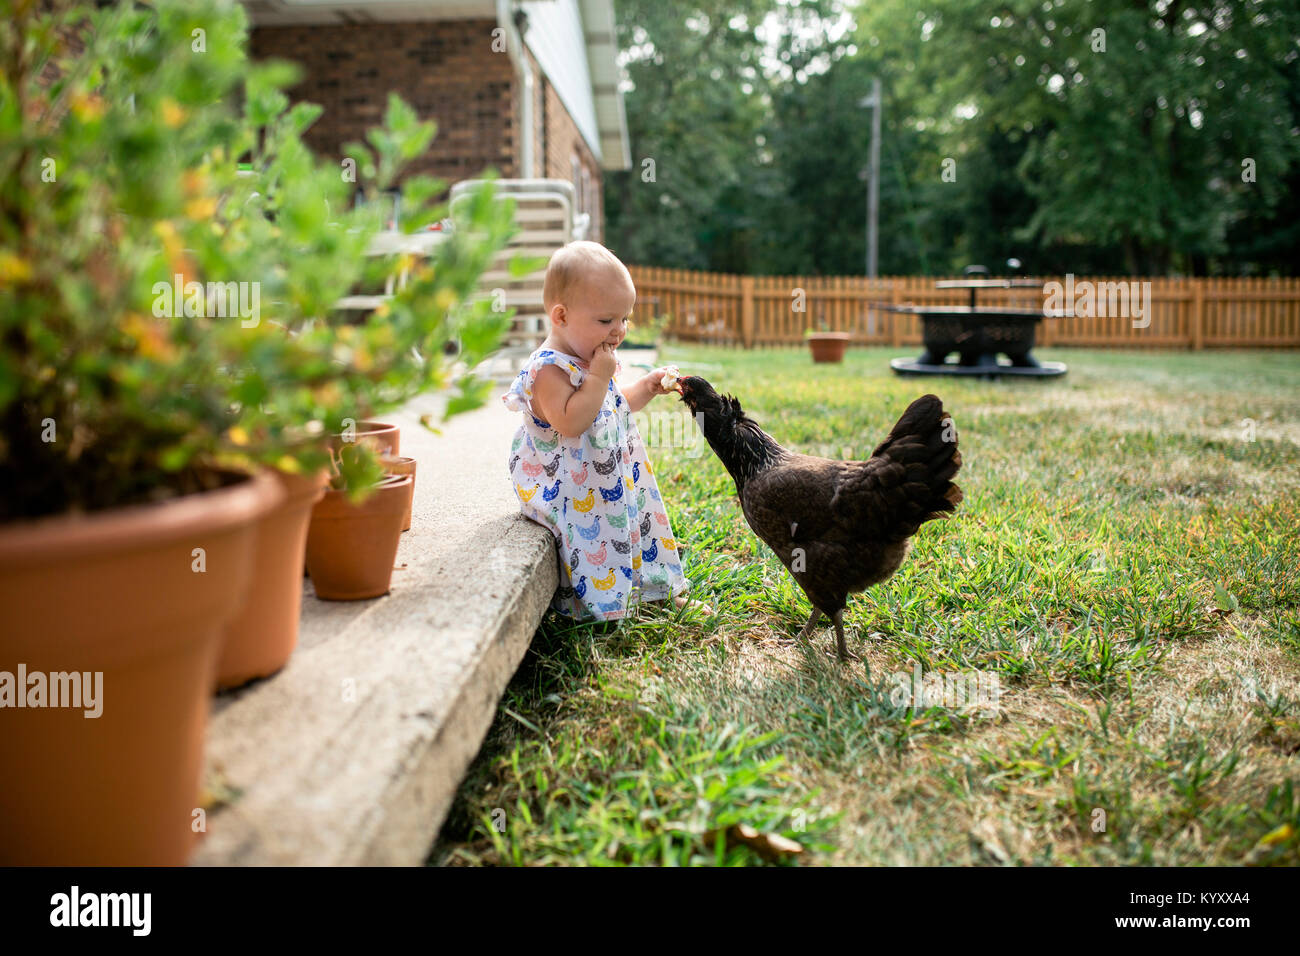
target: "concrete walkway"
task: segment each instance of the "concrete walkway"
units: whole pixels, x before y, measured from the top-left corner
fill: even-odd
[[[520,421],[495,398],[505,387],[495,388],[488,407],[451,420],[436,437],[417,423],[422,412],[440,413],[440,399],[425,396],[383,419],[401,426],[401,453],[419,461],[412,526],[402,537],[390,595],[363,602],[328,602],[317,599],[306,580],[299,647],[284,670],[270,678],[216,698],[207,743],[208,774],[238,794],[231,804],[208,814],[207,831],[193,862],[199,865],[415,865],[423,862],[444,820],[463,775],[480,748],[504,690],[525,653],[557,582],[556,554],[548,531],[521,518],[506,469],[511,438]]]

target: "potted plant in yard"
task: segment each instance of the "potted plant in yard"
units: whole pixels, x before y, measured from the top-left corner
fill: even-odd
[[[826,324],[823,320],[819,325],[819,331],[805,330],[804,336],[809,345],[812,357],[814,363],[841,363],[851,336],[848,332],[832,332],[826,330]]]
[[[327,600],[357,600],[377,597],[389,591],[396,553],[409,505],[414,479],[412,474],[393,475],[374,469],[372,450],[360,442],[345,445],[338,453],[338,467],[323,499],[314,506],[306,546],[306,562],[317,596]]]
[[[192,848],[203,730],[228,631],[275,618],[281,633],[244,642],[255,652],[295,634],[306,512],[330,475],[330,434],[449,381],[442,346],[458,339],[468,368],[491,351],[510,318],[473,299],[478,277],[511,234],[513,211],[484,192],[431,266],[417,271],[387,306],[357,327],[330,321],[331,304],[355,282],[369,238],[381,226],[378,209],[346,211],[349,185],[336,162],[315,159],[299,139],[320,110],[304,103],[290,108],[283,91],[295,72],[284,64],[249,64],[244,8],[213,0],[148,5],[16,6],[0,33],[0,439],[0,601],[0,703],[6,704],[0,748],[0,863],[178,865]],[[358,178],[385,187],[434,135],[404,104],[392,99],[382,128],[352,154]],[[362,500],[381,473],[375,449],[361,442],[336,479]],[[437,180],[407,179],[404,197],[410,229],[440,217]],[[448,407],[449,415],[476,406],[489,386],[465,375]]]
[[[393,96],[382,127],[369,135],[373,149],[359,143],[348,147],[354,178],[312,158],[299,137],[321,110],[305,103],[291,108],[281,90],[298,72],[286,64],[268,64],[248,80],[240,135],[222,152],[247,158],[233,180],[226,178],[217,217],[228,240],[238,238],[245,262],[229,263],[228,244],[217,243],[218,273],[266,274],[278,292],[274,321],[287,332],[250,372],[236,380],[232,400],[253,418],[239,433],[248,462],[269,465],[290,496],[288,502],[263,524],[258,569],[248,603],[228,629],[217,685],[234,686],[280,669],[295,646],[309,521],[329,475],[319,464],[328,460],[314,441],[330,426],[342,429],[338,441],[356,441],[380,454],[399,451],[397,426],[358,418],[397,406],[426,388],[446,384],[443,349],[454,338],[466,343],[464,355],[472,365],[494,348],[509,317],[491,313],[485,300],[472,309],[459,308],[475,291],[477,279],[513,230],[511,210],[482,201],[463,210],[463,228],[443,241],[436,255],[418,270],[402,256],[381,260],[393,272],[406,274],[397,294],[361,323],[350,322],[331,307],[363,273],[374,270],[376,257],[363,254],[376,233],[391,224],[380,221],[384,209],[373,204],[323,218],[321,212],[346,209],[351,177],[375,190],[387,190],[404,162],[424,153],[435,130]],[[444,213],[429,200],[447,184],[425,176],[406,180],[407,227],[418,230]],[[466,376],[448,414],[473,407],[481,398],[483,385]],[[280,445],[310,435],[299,462]],[[349,486],[350,504],[359,505],[366,491]]]
[[[357,422],[349,417],[342,420],[343,431],[330,435],[331,455],[336,456],[338,452],[352,443],[357,443],[370,447],[380,456],[394,456],[400,448],[400,430],[398,426],[376,421],[365,421]],[[302,574],[310,574],[305,558],[309,522],[315,513],[315,509],[302,523],[297,540],[300,545]],[[338,460],[335,456],[330,472],[324,473],[325,482],[338,490],[344,487],[337,471]],[[315,501],[319,501],[323,495],[318,495]]]

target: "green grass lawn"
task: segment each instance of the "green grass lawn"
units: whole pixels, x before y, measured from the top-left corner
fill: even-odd
[[[866,457],[912,399],[931,390],[941,396],[960,430],[964,500],[953,520],[926,523],[896,577],[851,599],[844,619],[860,663],[839,665],[829,625],[802,644],[793,641],[811,609],[789,575],[744,523],[730,478],[708,448],[651,446],[651,456],[692,583],[718,614],[648,608],[619,627],[574,626],[548,615],[512,684],[429,860],[435,864],[764,864],[766,855],[717,835],[737,822],[797,840],[804,852],[778,860],[817,864],[1300,864],[1300,356],[1293,352],[1146,352],[1038,350],[1071,366],[1067,377],[1050,381],[899,379],[886,362],[917,349],[855,349],[841,366],[813,366],[804,350],[743,351],[670,346],[661,357],[733,394],[786,447],[831,457]],[[996,680],[997,707],[900,699],[898,675],[922,673]],[[665,414],[681,407],[665,397],[649,408]]]

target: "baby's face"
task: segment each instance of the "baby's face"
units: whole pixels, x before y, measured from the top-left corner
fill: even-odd
[[[605,342],[617,348],[626,336],[628,317],[634,308],[636,296],[635,289],[621,274],[591,281],[585,290],[566,304],[562,333],[576,356],[585,361],[590,361],[598,347]]]

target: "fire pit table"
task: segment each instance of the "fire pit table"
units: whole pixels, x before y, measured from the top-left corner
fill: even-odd
[[[1068,368],[1061,362],[1040,362],[1031,355],[1037,323],[1045,317],[1042,309],[976,306],[976,295],[980,289],[1026,287],[1041,287],[1041,283],[1031,280],[999,279],[970,279],[937,281],[936,288],[964,288],[970,291],[970,304],[966,306],[883,306],[882,310],[920,316],[922,322],[924,351],[916,360],[893,359],[890,366],[899,375],[947,375],[1053,377],[1064,374]],[[953,352],[960,354],[957,362],[948,362],[947,358]],[[999,360],[999,352],[1006,355],[1006,361]]]

